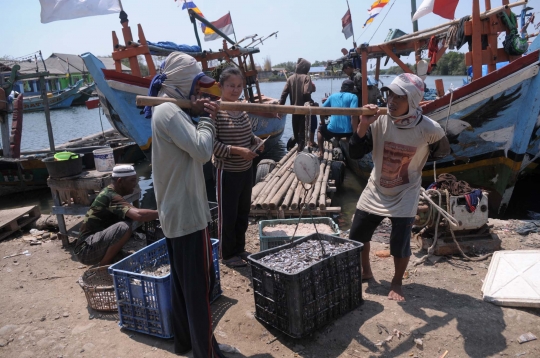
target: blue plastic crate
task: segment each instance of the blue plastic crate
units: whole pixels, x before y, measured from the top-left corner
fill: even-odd
[[[173,336],[171,321],[171,307],[170,274],[160,277],[155,277],[139,273],[149,266],[159,266],[169,263],[166,241],[162,239],[150,245],[109,267],[109,272],[113,277],[121,327],[163,338],[169,338]],[[211,303],[221,295],[219,264],[219,241],[211,238],[212,242],[214,269],[216,274],[216,282],[210,299]]]

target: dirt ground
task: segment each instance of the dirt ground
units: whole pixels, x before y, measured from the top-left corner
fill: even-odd
[[[540,309],[504,308],[482,301],[480,290],[491,260],[470,262],[448,257],[417,266],[410,265],[405,285],[406,302],[399,303],[386,299],[393,270],[392,259],[371,256],[376,280],[363,284],[364,303],[356,309],[304,339],[291,339],[273,328],[261,324],[254,316],[254,301],[249,267],[233,270],[221,265],[221,285],[224,293],[213,305],[215,334],[218,341],[235,347],[242,353],[226,355],[235,357],[442,357],[448,351],[445,357],[540,357],[540,340],[520,344],[517,337],[529,331],[540,338]],[[25,231],[0,243],[0,257],[28,250],[32,255],[0,259],[0,274],[2,286],[0,293],[0,357],[172,357],[172,341],[118,328],[118,315],[102,314],[87,308],[86,297],[76,281],[88,267],[77,262],[70,249],[63,249],[59,240],[44,241],[40,246],[29,246],[29,232]],[[494,221],[496,231],[502,240],[503,250],[540,249],[540,236],[536,232],[523,237],[514,233],[515,222]],[[258,225],[254,223],[249,226],[248,251],[259,252]],[[385,249],[389,231],[382,227],[372,245],[372,252]],[[413,261],[424,255],[413,243]],[[130,246],[131,251],[141,246],[144,242],[135,240]],[[391,336],[395,329],[405,336]]]

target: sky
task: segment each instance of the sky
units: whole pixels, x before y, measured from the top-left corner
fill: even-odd
[[[347,0],[303,0],[275,0],[269,1],[247,0],[220,1],[216,0],[194,0],[196,4],[208,20],[214,21],[230,11],[237,39],[254,34],[265,37],[278,30],[277,38],[273,37],[258,46],[261,52],[255,56],[255,61],[261,65],[268,56],[273,65],[303,57],[310,61],[323,60],[334,60],[342,56],[340,50],[352,48],[352,38],[346,40],[341,32],[341,19],[347,10]],[[0,38],[0,56],[20,57],[41,50],[45,59],[54,52],[76,54],[90,52],[97,56],[111,55],[112,50],[111,31],[115,30],[122,43],[121,28],[117,14],[88,17],[42,24],[40,20],[40,0],[20,0],[12,1],[2,0],[2,29],[11,35]],[[136,39],[137,24],[141,23],[147,40],[154,42],[165,41],[191,45],[196,44],[193,28],[186,11],[181,9],[181,1],[167,0],[122,0],[122,5],[128,16],[134,37]],[[368,17],[367,11],[374,0],[349,0],[357,44],[366,43],[375,45],[384,41],[390,28],[398,28],[407,33],[412,32],[410,0],[391,0],[371,25],[363,29],[362,25]],[[429,28],[448,21],[434,14],[430,14],[419,19],[419,29]],[[460,0],[454,17],[458,18],[471,13],[472,0]],[[222,41],[202,42],[203,37],[198,26],[203,49],[219,50]],[[534,12],[540,11],[540,0],[529,0],[529,6],[535,8]],[[492,0],[492,7],[501,6],[501,0]],[[481,0],[480,5],[483,12],[485,2]],[[522,7],[513,9],[517,14]],[[416,0],[419,7],[422,0]],[[540,20],[540,12],[536,19]]]

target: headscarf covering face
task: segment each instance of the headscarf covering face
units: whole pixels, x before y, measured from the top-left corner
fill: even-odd
[[[404,73],[395,78],[390,85],[381,88],[381,91],[389,90],[398,95],[407,95],[409,110],[406,114],[399,116],[393,116],[388,113],[388,115],[394,122],[395,125],[401,128],[411,128],[415,126],[422,117],[422,110],[419,105],[424,95],[424,83],[421,78],[413,74],[408,73]]]
[[[192,56],[179,52],[172,52],[166,59],[161,67],[160,73],[155,76],[152,81],[149,90],[148,96],[167,97],[182,99],[189,99],[194,93],[195,86],[198,81],[202,87],[211,87],[215,82],[214,80],[203,73],[200,66]],[[145,107],[146,118],[151,118],[151,107]]]

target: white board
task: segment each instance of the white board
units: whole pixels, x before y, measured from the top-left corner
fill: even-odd
[[[495,252],[488,270],[482,289],[484,300],[501,306],[524,307],[540,307],[540,250],[518,250],[514,251],[501,251]]]

